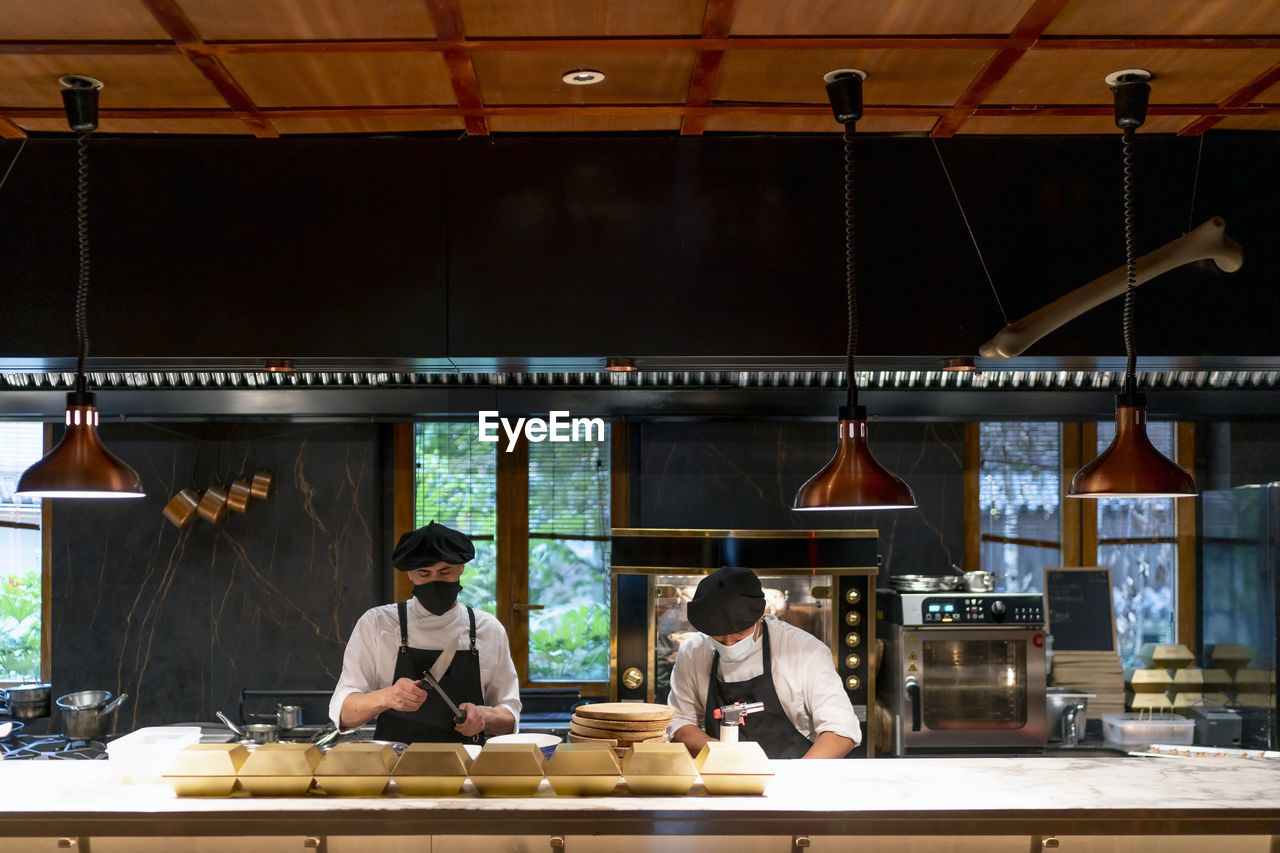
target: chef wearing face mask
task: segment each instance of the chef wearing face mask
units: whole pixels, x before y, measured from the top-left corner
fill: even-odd
[[[763,702],[764,710],[748,715],[738,734],[739,740],[755,740],[772,759],[845,757],[862,739],[859,722],[834,666],[829,647],[809,633],[765,614],[765,599],[759,578],[749,569],[724,566],[702,580],[687,607],[688,622],[701,633],[690,636],[679,646],[670,684],[669,703],[675,711],[667,733],[672,741],[684,743],[695,756],[706,742],[719,739],[720,723],[714,716],[715,709],[736,702]]]
[[[491,615],[457,603],[463,565],[475,556],[474,546],[465,534],[434,522],[400,537],[392,557],[393,568],[406,572],[413,585],[413,599],[365,611],[354,627],[345,652],[342,673],[330,703],[330,716],[341,733],[351,732],[377,716],[376,739],[406,742],[483,742],[485,736],[514,732],[521,707],[518,680],[504,627]],[[430,670],[444,654],[450,661],[437,678],[446,695],[466,714],[464,722],[454,723],[454,713],[436,690],[420,687],[423,670]]]

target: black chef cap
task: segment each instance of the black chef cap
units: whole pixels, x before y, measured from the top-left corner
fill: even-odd
[[[398,570],[407,571],[441,562],[449,564],[463,564],[474,558],[475,550],[470,538],[461,532],[432,521],[428,525],[401,535],[392,556],[393,567]]]
[[[690,625],[708,636],[722,636],[739,632],[751,627],[765,612],[765,600],[761,584],[757,576],[750,569],[725,566],[708,575],[698,584],[695,595],[687,604],[687,617]]]

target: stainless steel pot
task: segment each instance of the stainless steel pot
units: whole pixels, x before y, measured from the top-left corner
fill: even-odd
[[[963,572],[962,577],[963,588],[967,591],[976,592],[990,592],[994,590],[994,584],[995,576],[993,572],[978,570]]]
[[[230,720],[223,712],[217,710],[216,715],[229,729],[244,741],[257,744],[278,742],[280,727],[276,724],[259,723],[243,725],[238,725]]]
[[[949,591],[957,589],[961,581],[960,577],[947,575],[939,576],[910,574],[912,575],[899,575],[890,577],[889,582],[892,588],[899,591],[916,592]]]
[[[70,740],[90,740],[99,739],[108,733],[110,716],[122,701],[128,698],[128,693],[123,693],[113,699],[110,691],[100,690],[91,690],[72,693],[58,698],[56,704],[62,713],[66,738]]]
[[[277,704],[276,708],[277,724],[280,729],[285,730],[289,730],[294,729],[302,725],[302,706],[294,705]]]
[[[50,704],[51,684],[23,684],[0,689],[0,693],[3,697],[0,703],[9,716],[18,719],[34,719],[50,716],[51,709]]]

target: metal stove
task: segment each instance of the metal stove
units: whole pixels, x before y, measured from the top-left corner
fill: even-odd
[[[113,737],[108,737],[101,740],[71,740],[60,734],[14,734],[0,744],[3,760],[98,760],[107,758],[106,745]]]

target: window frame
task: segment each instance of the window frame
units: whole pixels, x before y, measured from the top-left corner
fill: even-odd
[[[1175,533],[1171,540],[1175,548],[1177,563],[1174,610],[1176,642],[1195,649],[1197,641],[1196,612],[1198,607],[1196,530],[1196,500],[1178,498],[1175,502]],[[1099,543],[1095,500],[1063,498],[1061,509],[1061,553],[1063,567],[1097,565]],[[963,461],[965,540],[965,566],[980,566],[982,542],[979,493],[981,468],[979,421],[965,424]],[[1095,458],[1098,432],[1096,422],[1061,421],[1061,455],[1063,488],[1085,462]],[[1188,470],[1195,470],[1195,431],[1193,423],[1175,422],[1176,463]]]
[[[496,561],[497,565],[496,585],[497,617],[506,630],[521,688],[578,688],[582,696],[596,698],[610,695],[612,677],[596,681],[530,681],[528,673],[529,634],[529,611],[528,443],[523,435],[509,452],[504,448],[497,451]],[[394,424],[392,441],[393,491],[393,522],[396,537],[412,529],[414,524],[414,422]],[[630,432],[625,422],[608,421],[610,430],[610,519],[613,527],[627,527],[630,519]],[[412,587],[404,573],[393,571],[393,599],[404,600],[412,596]]]

